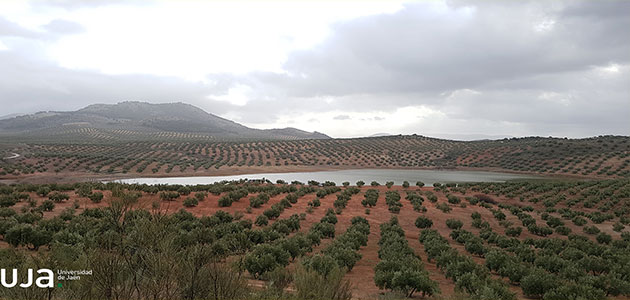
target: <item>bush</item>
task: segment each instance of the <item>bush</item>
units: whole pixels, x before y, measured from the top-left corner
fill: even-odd
[[[444,203],[440,203],[435,207],[437,208],[443,212],[446,213],[448,213],[453,210],[452,209],[448,204]]]
[[[102,192],[93,192],[93,193],[88,196],[88,197],[92,202],[96,203],[100,203],[102,200],[104,196]]]
[[[164,191],[159,194],[161,200],[166,201],[173,201],[178,198],[180,197],[180,193],[171,191]]]
[[[59,203],[69,199],[70,198],[69,195],[62,193],[58,192],[54,192],[50,194],[49,193],[48,198],[51,200],[57,203]]]
[[[6,207],[2,207],[1,209],[0,207],[0,218],[8,218],[13,216],[17,214],[16,213],[15,210]]]
[[[555,232],[561,235],[565,235],[566,236],[570,234],[572,230],[569,228],[565,226],[559,226],[555,228]]]
[[[582,226],[588,223],[586,219],[582,217],[578,216],[577,216],[572,219],[572,221],[573,223],[578,226]]]
[[[419,216],[416,220],[415,222],[415,226],[422,229],[429,228],[433,225],[433,221],[430,219],[423,216]]]
[[[619,222],[617,222],[613,224],[613,230],[616,232],[622,232],[624,230],[625,226]]]
[[[52,190],[48,187],[44,186],[37,188],[36,194],[42,197],[46,197],[51,191]]]
[[[278,245],[264,244],[259,244],[252,251],[245,256],[244,264],[246,270],[256,278],[265,273],[273,270],[279,267],[288,265],[290,254]]]
[[[461,199],[459,197],[452,195],[447,195],[447,199],[449,203],[453,204],[457,204],[461,203]]]
[[[297,299],[312,300],[328,299],[333,300],[350,300],[352,297],[351,286],[349,281],[343,279],[345,274],[340,268],[335,266],[328,270],[326,276],[314,270],[310,270],[301,265],[297,265],[294,280],[294,284],[296,291],[296,295]]]
[[[365,192],[364,197],[365,197],[361,202],[361,204],[365,207],[372,207],[376,205],[378,199],[379,193],[377,190],[373,189],[369,189]]]
[[[463,222],[457,219],[447,219],[446,222],[447,227],[453,230],[457,230],[461,228],[463,226]]]
[[[421,261],[409,246],[403,230],[398,223],[397,218],[393,218],[387,223],[381,224],[381,238],[379,242],[380,248],[378,253],[381,260],[375,267],[374,283],[381,289],[388,289],[402,292],[408,297],[412,297],[415,292],[420,292],[424,295],[430,295],[439,292],[437,283],[429,278],[429,273],[425,270]]]
[[[522,227],[508,227],[505,231],[505,233],[507,236],[514,237],[519,237],[522,232]]]
[[[612,236],[603,232],[600,232],[596,237],[597,242],[601,244],[609,244],[612,240]]]
[[[520,282],[521,287],[525,295],[531,297],[541,297],[548,291],[556,287],[557,285],[556,278],[552,275],[544,270],[538,268],[534,268],[530,273],[522,278]]]
[[[43,201],[40,207],[45,211],[52,211],[54,209],[55,205],[53,201],[49,200],[44,200],[46,201]]]
[[[255,223],[258,226],[264,226],[268,225],[268,221],[269,221],[268,217],[264,215],[260,215],[256,218]]]
[[[184,200],[183,205],[186,207],[196,207],[198,204],[198,199],[195,197],[188,197]]]
[[[195,197],[199,202],[204,201],[208,194],[209,193],[203,192],[196,192],[194,195]]]
[[[600,229],[597,227],[593,225],[591,226],[587,226],[583,228],[583,231],[588,234],[592,234],[591,235],[600,233]]]
[[[17,205],[17,198],[16,200],[13,196],[7,195],[1,195],[0,198],[0,207],[10,207],[15,205],[16,203]]]

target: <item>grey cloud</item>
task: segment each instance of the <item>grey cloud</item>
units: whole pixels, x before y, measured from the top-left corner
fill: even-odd
[[[228,74],[207,74],[212,84],[193,83],[173,78],[145,75],[106,75],[91,71],[67,70],[47,61],[36,41],[42,37],[0,17],[0,37],[19,37],[21,41],[10,45],[11,51],[0,51],[0,72],[11,75],[0,80],[0,114],[53,109],[74,109],[96,102],[117,102],[123,100],[143,100],[153,102],[185,101],[213,113],[234,115],[241,121],[251,124],[269,124],[285,116],[296,116],[306,112],[321,113],[335,110],[347,112],[391,112],[401,107],[422,105],[445,115],[443,120],[421,120],[404,128],[402,133],[447,133],[483,134],[504,136],[537,135],[583,136],[605,134],[630,134],[626,115],[630,108],[630,85],[628,81],[630,70],[630,38],[625,30],[630,27],[630,2],[614,1],[448,1],[448,10],[431,10],[435,2],[408,3],[400,12],[364,17],[335,24],[328,38],[314,48],[291,52],[284,66],[286,73],[256,72],[244,75]],[[222,95],[235,85],[246,85],[254,91],[254,97],[243,107],[210,99],[207,95]],[[45,26],[53,36],[79,32],[81,27],[59,20]],[[109,4],[104,1],[58,1],[45,4],[72,9]],[[601,74],[598,68],[618,63],[620,70],[618,74]],[[543,32],[532,30],[543,22],[547,22],[548,30]],[[470,94],[460,92],[467,89],[479,92]],[[350,115],[339,115],[333,119],[341,120]],[[545,92],[550,95],[547,100],[540,98]]]
[[[590,15],[563,14],[536,7],[540,11],[528,13],[527,3],[511,2],[507,5],[478,6],[468,18],[460,7],[459,16],[435,16],[426,14],[426,3],[410,4],[401,12],[391,15],[370,16],[336,25],[331,38],[317,48],[294,53],[285,65],[289,73],[307,75],[298,77],[276,75],[265,79],[272,84],[283,84],[293,95],[302,96],[312,94],[339,96],[349,94],[364,93],[439,92],[462,88],[473,88],[541,74],[559,73],[582,70],[591,66],[612,62],[624,63],[629,61],[630,43],[623,28],[630,28],[630,14],[627,10],[628,5],[620,4],[618,9],[626,12],[613,19],[599,18],[594,23]],[[556,22],[549,32],[540,33],[532,31],[536,22],[543,21],[539,14],[545,14]]]
[[[83,26],[75,22],[57,19],[52,21],[44,26],[45,29],[52,33],[59,34],[75,34],[83,32],[84,30]]]
[[[132,5],[145,5],[156,1],[150,0],[136,0],[132,1],[124,0],[31,0],[30,3],[34,6],[40,6],[57,7],[72,10],[89,7],[95,7],[113,5],[121,4]]]
[[[49,62],[32,60],[10,51],[0,51],[0,72],[6,74],[10,72],[11,76],[3,77],[0,82],[0,115],[18,112],[32,112],[46,110],[74,110],[93,103],[114,103],[126,100],[135,100],[153,102],[175,102],[180,101],[190,103],[203,108],[212,113],[223,114],[235,107],[224,102],[209,100],[206,95],[221,93],[215,86],[189,82],[181,79],[146,75],[107,75],[89,71],[71,70],[59,67]]]
[[[0,15],[0,37],[4,36],[7,37],[25,37],[30,38],[37,37],[38,33],[32,31],[24,28],[17,24],[8,20],[4,17]]]
[[[449,1],[450,14],[431,13],[426,2],[408,4],[402,11],[389,15],[368,16],[335,25],[330,37],[317,47],[292,53],[285,65],[288,74],[257,73],[243,79],[256,86],[258,91],[289,102],[330,96],[339,100],[335,104],[338,108],[351,110],[376,109],[387,111],[410,105],[425,105],[446,114],[450,118],[486,121],[494,123],[511,122],[533,134],[537,132],[570,132],[575,136],[607,133],[630,134],[625,115],[630,109],[630,85],[627,78],[630,61],[630,38],[624,28],[630,28],[630,3],[617,1],[562,1],[548,2],[526,1],[513,2],[491,1]],[[596,69],[615,63],[622,67],[622,73],[608,78],[598,75]],[[449,100],[448,94],[460,89],[473,89],[480,92],[479,96]],[[571,98],[564,102],[538,99],[543,92]],[[548,25],[540,33],[534,29],[544,22]],[[304,110],[318,109],[314,104]]]
[[[347,115],[338,115],[332,118],[335,120],[348,120],[351,118]]]

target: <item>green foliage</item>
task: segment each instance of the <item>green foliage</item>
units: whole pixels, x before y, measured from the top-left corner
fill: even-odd
[[[423,296],[430,296],[440,292],[437,283],[430,279],[428,274],[419,258],[414,253],[408,244],[403,231],[396,218],[392,218],[389,222],[381,225],[381,234],[379,254],[380,261],[375,267],[374,283],[381,289],[386,289],[403,292],[407,297],[412,297],[415,292],[420,292]]]
[[[88,197],[92,202],[96,203],[100,203],[104,197],[103,193],[101,192],[92,192]]]
[[[269,221],[268,217],[264,215],[259,215],[256,219],[254,223],[258,226],[264,226],[268,225],[268,221]]]
[[[53,201],[49,200],[46,200],[42,202],[41,206],[40,206],[42,210],[47,211],[52,211],[54,209],[55,205]]]
[[[183,201],[183,205],[186,207],[195,207],[197,206],[199,201],[198,200],[196,197],[188,197]]]
[[[57,192],[53,192],[49,194],[48,193],[48,198],[53,201],[57,203],[60,203],[70,198],[68,194]]]
[[[272,271],[276,268],[288,265],[290,256],[289,252],[278,245],[260,244],[255,247],[251,252],[247,254],[244,261],[244,265],[247,271],[255,277],[257,278],[266,272]]]
[[[454,230],[460,229],[463,225],[463,223],[461,220],[455,219],[447,219],[446,222],[447,227]]]
[[[388,206],[388,210],[393,213],[399,213],[401,206],[402,208],[402,204],[400,201],[401,197],[398,191],[387,191],[386,194],[386,203]]]
[[[448,213],[453,210],[452,209],[448,204],[444,203],[440,203],[435,207],[445,213]]]
[[[296,295],[297,299],[312,300],[328,299],[333,300],[349,300],[352,298],[351,285],[349,281],[343,279],[345,273],[338,267],[334,266],[323,275],[314,269],[311,269],[298,265],[296,269],[294,280],[294,285],[297,292]]]
[[[523,291],[526,296],[535,297],[541,297],[547,292],[558,286],[556,277],[549,273],[544,270],[537,268],[535,268],[529,272],[529,274],[523,277],[520,282],[520,285]]]
[[[378,198],[379,194],[378,190],[374,189],[368,189],[365,193],[364,198],[361,203],[364,207],[372,207],[376,205]]]
[[[0,207],[9,207],[14,206],[18,202],[16,198],[10,195],[0,195]]]
[[[423,216],[419,216],[415,221],[415,226],[422,229],[429,228],[433,225],[433,221],[432,220],[428,218]]]
[[[161,200],[166,201],[173,201],[178,198],[180,197],[180,193],[171,191],[162,191],[164,192],[160,192],[159,196]]]

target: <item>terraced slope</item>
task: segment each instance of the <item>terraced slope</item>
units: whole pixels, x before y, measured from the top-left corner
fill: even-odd
[[[83,142],[75,140],[51,143],[37,142],[26,142],[20,143],[4,140],[0,147],[4,157],[20,154],[18,158],[0,160],[0,175],[7,178],[31,174],[62,174],[66,173],[164,175],[214,174],[218,171],[227,172],[237,169],[255,172],[268,172],[273,170],[352,168],[406,168],[499,170],[529,173],[599,177],[627,177],[630,173],[630,137],[606,136],[583,139],[542,138],[536,137],[490,141],[477,141],[467,142],[438,139],[415,135],[347,139],[258,141],[217,140],[199,136],[193,133],[155,133],[155,138],[162,141],[140,141],[132,142],[122,137],[134,134],[123,131],[105,135],[100,131],[84,130],[83,135],[95,134],[99,136],[97,144],[93,139]]]

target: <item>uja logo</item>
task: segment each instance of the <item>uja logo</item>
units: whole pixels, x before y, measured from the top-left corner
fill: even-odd
[[[38,277],[35,281],[36,286],[40,288],[54,288],[54,274],[52,270],[48,269],[39,269],[37,271]],[[7,283],[7,275],[6,269],[0,269],[0,282],[4,288],[11,288],[15,287],[18,283],[18,269],[12,269],[11,283]],[[33,269],[27,269],[27,281],[19,284],[19,287],[26,288],[30,287],[33,283]]]

